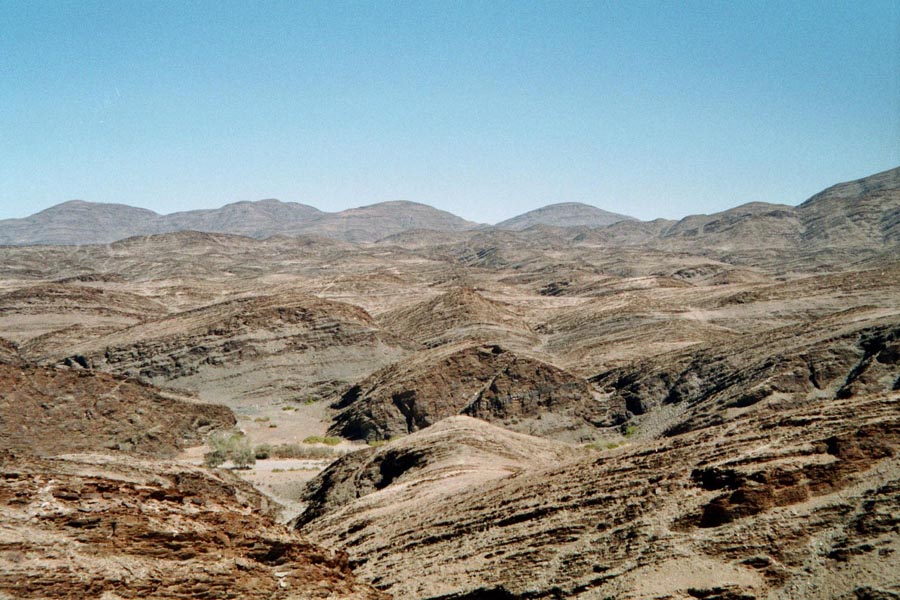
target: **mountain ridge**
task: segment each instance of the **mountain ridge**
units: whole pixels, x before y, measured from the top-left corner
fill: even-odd
[[[829,187],[797,205],[751,202],[712,214],[689,215],[677,221],[659,220],[643,221],[578,202],[557,203],[535,209],[488,227],[426,204],[400,200],[382,202],[331,213],[305,204],[269,199],[231,203],[215,209],[190,210],[161,215],[151,210],[115,203],[96,203],[72,199],[24,218],[0,220],[0,245],[78,245],[112,242],[136,236],[194,230],[209,233],[227,233],[262,239],[278,235],[324,237],[356,243],[378,242],[407,232],[463,233],[489,230],[525,233],[535,228],[580,229],[578,241],[591,240],[607,245],[661,245],[668,250],[699,246],[727,249],[793,250],[824,246],[846,248],[885,245],[900,242],[900,167]]]
[[[0,245],[82,245],[96,243],[110,243],[131,237],[186,231],[233,234],[262,239],[278,235],[319,235],[352,242],[372,242],[380,238],[413,229],[433,229],[449,231],[461,231],[477,228],[478,224],[425,204],[406,201],[387,201],[330,213],[305,204],[269,199],[255,201],[243,201],[227,204],[219,208],[183,211],[162,215],[151,210],[117,203],[98,203],[81,200],[69,200],[23,218],[0,220]]]

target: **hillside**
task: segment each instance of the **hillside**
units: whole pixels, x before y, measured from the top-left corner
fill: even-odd
[[[0,245],[61,244],[106,243],[136,235],[156,232],[155,224],[160,215],[152,211],[119,204],[103,204],[72,200],[52,207],[22,219],[8,219],[0,221]]]
[[[495,232],[533,232],[531,240],[549,235],[563,238],[570,235],[576,243],[609,246],[635,246],[672,251],[711,253],[733,264],[784,267],[785,253],[797,254],[804,268],[832,267],[854,260],[867,259],[900,245],[900,167],[851,182],[838,184],[795,206],[754,202],[709,215],[690,215],[676,222],[661,220],[645,222],[580,203],[552,204],[497,223]],[[447,234],[484,231],[485,227],[424,204],[395,200],[328,214],[305,204],[264,200],[229,204],[218,209],[186,211],[165,215],[123,205],[69,201],[25,218],[0,221],[0,245],[55,244],[59,245],[107,243],[129,237],[190,230],[241,235],[261,239],[279,235],[322,237],[358,243],[385,241],[419,249],[447,244],[472,244],[473,238],[464,240]]]
[[[900,498],[900,416],[897,396],[890,398],[872,396],[752,412],[727,424],[666,439],[635,443],[583,457],[557,466],[529,468],[490,481],[444,487],[441,477],[409,473],[370,493],[367,480],[324,475],[308,489],[320,499],[349,484],[340,494],[355,500],[330,506],[322,515],[300,525],[300,531],[317,542],[351,552],[359,574],[400,598],[557,598],[690,599],[801,598],[825,599],[889,598],[897,594]],[[430,456],[426,440],[411,437],[383,448],[381,473],[402,469],[403,456]],[[456,469],[479,468],[464,460]],[[450,436],[444,443],[451,448],[458,442]]]
[[[166,395],[156,388],[106,374],[39,367],[0,365],[0,421],[0,441],[5,449],[45,455],[85,452],[121,452],[137,456],[171,458],[186,446],[199,445],[212,430],[231,428],[235,423],[234,415],[226,407],[198,403]]]
[[[312,223],[300,225],[292,229],[289,233],[312,234],[355,242],[373,242],[379,239],[412,230],[461,231],[475,228],[477,224],[424,204],[405,201],[390,201],[333,213],[328,213]]]
[[[217,209],[199,210],[180,212],[159,217],[154,227],[157,232],[184,231],[194,231],[237,234],[260,239],[287,232],[298,223],[303,223],[317,219],[326,214],[311,206],[292,202],[286,203],[272,199],[253,202],[246,201],[229,204]]]

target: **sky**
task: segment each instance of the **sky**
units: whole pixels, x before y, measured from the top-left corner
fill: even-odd
[[[900,1],[615,1],[325,1],[5,0],[0,3],[0,219],[23,217],[69,199],[122,203],[166,213],[266,198],[305,203],[329,211],[399,199],[426,203],[475,221],[492,223],[547,204],[574,201],[645,219],[714,212],[752,201],[797,204],[827,186],[900,166]]]

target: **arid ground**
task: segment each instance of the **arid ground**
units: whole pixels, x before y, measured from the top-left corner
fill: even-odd
[[[71,202],[26,219],[0,222],[0,295],[0,598],[382,598],[887,599],[900,597],[900,168],[828,189],[797,206],[754,203],[713,215],[643,222],[579,205],[556,205],[489,228],[419,204],[392,202],[333,214],[274,201],[233,205],[210,213],[136,217],[123,208]],[[259,459],[247,468],[203,466],[215,440],[234,433]],[[110,238],[89,237],[101,222]]]

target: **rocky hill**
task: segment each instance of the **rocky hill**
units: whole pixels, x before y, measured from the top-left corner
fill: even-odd
[[[77,281],[61,283],[57,282],[26,286],[0,295],[0,322],[9,324],[4,334],[19,344],[21,353],[36,361],[56,352],[65,352],[77,341],[90,339],[166,314],[167,310],[164,305],[143,295],[91,285],[82,285]]]
[[[517,216],[501,222],[496,225],[498,229],[521,230],[537,225],[546,225],[558,227],[586,227],[590,228],[603,227],[622,221],[636,220],[632,217],[610,212],[582,203],[570,202],[549,205]]]
[[[146,233],[157,233],[180,231],[196,231],[214,233],[229,233],[261,239],[289,231],[298,224],[315,220],[327,214],[311,206],[298,203],[270,199],[253,202],[244,201],[226,205],[218,209],[197,210],[180,212],[158,217]]]
[[[462,414],[500,423],[511,429],[561,437],[572,435],[601,412],[590,388],[584,380],[555,366],[511,352],[500,346],[451,345],[437,348],[377,371],[348,390],[334,405],[340,410],[331,429],[332,433],[354,439],[379,440],[407,434],[432,425],[448,417]]]
[[[900,396],[843,398],[751,411],[733,421],[697,431],[604,451],[552,467],[525,467],[517,473],[487,481],[457,479],[445,488],[442,477],[404,469],[412,457],[424,461],[436,451],[418,434],[380,449],[379,473],[403,473],[373,492],[369,478],[324,473],[309,489],[312,496],[324,502],[324,513],[299,521],[300,530],[315,541],[349,551],[359,574],[399,598],[459,599],[498,598],[748,599],[753,598],[796,598],[827,599],[890,598],[898,594],[900,487]],[[442,441],[445,453],[458,444],[452,436]],[[346,473],[362,473],[372,469],[361,464]],[[463,472],[469,464],[464,456],[455,468]],[[328,502],[334,494],[350,501]]]
[[[463,489],[525,471],[551,467],[584,455],[583,451],[564,443],[519,434],[468,416],[454,416],[441,420],[434,425],[387,445],[351,453],[337,460],[307,486],[302,495],[307,507],[294,522],[295,527],[301,527],[323,515],[362,498],[371,506],[387,503],[394,511],[400,501],[410,507],[427,498],[434,499],[455,494]],[[416,485],[428,480],[440,481],[441,485]],[[377,492],[390,487],[384,495]]]
[[[576,242],[619,246],[623,245],[717,254],[739,264],[773,264],[772,254],[801,253],[809,260],[832,266],[845,262],[848,256],[863,260],[900,243],[900,168],[831,187],[796,207],[755,202],[710,215],[692,215],[676,222],[661,220],[645,222],[580,203],[560,203],[534,210],[497,224],[496,230],[517,231],[546,227],[576,231]],[[277,235],[313,235],[354,242],[372,242],[386,238],[394,242],[418,247],[448,243],[447,234],[482,230],[486,227],[423,204],[403,201],[384,202],[334,213],[323,212],[308,205],[265,200],[230,204],[218,209],[189,211],[164,215],[119,204],[99,204],[81,201],[66,202],[25,218],[0,221],[0,245],[106,243],[132,236],[189,230],[243,235],[261,239]],[[401,237],[408,232],[413,238]]]
[[[676,406],[685,411],[666,432],[671,434],[726,421],[757,404],[780,406],[856,396],[880,396],[900,389],[900,312],[860,308],[826,317],[804,325],[773,329],[763,334],[757,333],[675,354],[663,355],[597,376],[594,380],[599,386],[614,390],[611,409],[620,413],[622,421],[632,415],[642,415],[660,407]]]
[[[471,288],[459,287],[445,292],[426,301],[385,313],[379,317],[380,323],[388,330],[420,342],[427,346],[435,346],[445,343],[469,339],[518,339],[530,337],[531,331],[524,319],[510,306],[483,296]]]
[[[312,234],[355,242],[370,242],[406,231],[413,230],[459,231],[476,228],[477,224],[424,204],[405,201],[390,201],[324,215],[315,221],[293,228],[289,233]]]
[[[812,197],[797,208],[804,225],[804,242],[835,247],[857,246],[867,243],[874,245],[881,243],[888,245],[900,243],[900,168],[890,170],[854,181],[835,185]]]

